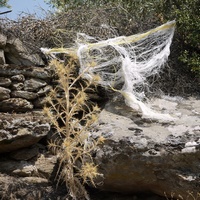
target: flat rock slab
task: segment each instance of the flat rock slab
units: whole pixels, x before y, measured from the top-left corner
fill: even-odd
[[[44,154],[38,154],[38,155],[35,159],[27,160],[21,160],[20,162],[9,158],[6,158],[0,157],[0,173],[2,173],[20,177],[39,177],[49,179],[52,175],[53,172],[54,174],[54,169],[56,165],[57,159],[56,155]]]
[[[30,146],[36,143],[42,138],[47,135],[50,130],[50,126],[47,119],[44,116],[41,112],[38,112],[34,111],[36,112],[31,112],[20,114],[16,114],[0,113],[0,153],[13,151],[19,149]]]
[[[96,180],[102,182],[98,188],[108,191],[122,192],[126,193],[145,192],[153,192],[160,195],[171,197],[173,193],[177,199],[179,194],[186,199],[192,199],[192,197],[186,198],[191,191],[195,196],[200,190],[200,100],[193,98],[187,100],[179,98],[165,98],[161,99],[155,99],[149,105],[159,112],[168,113],[177,119],[174,122],[164,123],[142,119],[139,114],[133,111],[122,102],[118,101],[108,103],[105,108],[101,113],[98,123],[94,128],[94,136],[103,135],[106,139],[105,143],[97,149],[94,159],[99,166],[99,170],[104,176],[104,180]]]
[[[64,198],[67,192],[67,191],[63,189],[61,191],[59,187],[59,192],[57,191],[47,179],[39,177],[26,177],[22,178],[9,176],[4,174],[0,174],[0,195],[1,199],[5,200],[18,199],[30,200],[49,199],[55,200],[56,199],[67,199],[65,198]]]
[[[0,86],[0,101],[5,99],[9,99],[10,97],[10,92],[12,92],[8,89]]]
[[[36,65],[44,65],[44,63],[38,54],[35,54],[28,49],[22,42],[19,38],[8,38],[6,42],[6,45],[4,49],[6,56],[7,62],[19,65],[31,66]]]
[[[33,109],[33,104],[25,99],[21,98],[8,98],[10,99],[6,99],[2,101],[0,101],[0,111],[3,112],[25,112],[29,111]]]
[[[4,34],[0,33],[0,47],[1,49],[5,47],[7,39],[7,35],[6,37]]]
[[[27,77],[31,77],[45,80],[49,80],[50,79],[52,75],[49,68],[48,67],[44,68],[34,66],[23,66],[11,64],[7,65],[0,65],[0,76],[4,77],[5,76],[13,76],[20,75],[20,74]]]
[[[1,77],[0,78],[0,86],[3,87],[9,87],[11,84],[12,83],[10,79],[9,78]]]

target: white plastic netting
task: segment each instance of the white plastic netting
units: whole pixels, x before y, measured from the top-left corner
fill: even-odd
[[[91,80],[98,75],[100,77],[99,84],[103,86],[108,87],[121,93],[124,97],[127,105],[141,113],[143,118],[147,118],[152,119],[170,121],[175,119],[167,114],[163,114],[153,111],[142,102],[146,98],[144,92],[144,85],[148,88],[147,78],[160,72],[161,69],[167,60],[170,53],[170,47],[174,33],[175,25],[175,21],[171,21],[147,32],[126,37],[124,36],[101,41],[82,33],[79,33],[76,41],[77,45],[76,53],[80,63],[80,74],[83,74],[84,78]],[[58,51],[50,50],[51,53],[58,53]],[[61,51],[67,53],[67,49]]]
[[[121,87],[118,91],[125,97],[125,101],[127,105],[141,112],[143,116],[141,117],[162,120],[172,120],[173,118],[168,115],[154,112],[143,103],[142,102],[145,97],[144,92],[144,85],[148,88],[147,78],[159,72],[164,64],[167,60],[170,53],[170,47],[174,33],[175,25],[175,21],[172,21],[149,31],[145,33],[134,35],[127,37],[118,37],[104,41],[96,41],[95,39],[84,34],[78,34],[77,42],[79,47],[77,53],[80,63],[80,74],[87,68],[89,69],[84,72],[84,78],[91,80],[96,74],[100,76],[99,84],[113,88],[117,88]]]

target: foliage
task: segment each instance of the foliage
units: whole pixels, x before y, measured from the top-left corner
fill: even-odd
[[[200,8],[200,1],[198,0],[162,0],[160,4],[159,10],[164,20],[166,21],[170,19],[176,19],[177,25],[177,35],[178,45],[181,52],[179,57],[180,61],[181,61],[187,65],[190,69],[200,75],[200,45],[199,47],[200,41],[200,14],[199,16]]]
[[[47,14],[46,18],[38,19],[36,16],[30,15],[19,17],[18,22],[7,19],[0,18],[0,31],[5,32],[6,35],[13,35],[18,38],[34,52],[40,53],[40,47],[46,47],[50,48],[59,47],[73,47],[74,42],[77,38],[77,33],[84,33],[101,40],[115,37],[116,36],[128,36],[142,32],[163,24],[166,20],[178,20],[177,17],[171,14],[173,8],[168,9],[167,2],[163,0],[134,0],[136,1],[127,0],[91,1],[89,2],[96,2],[88,4],[85,3],[80,6],[75,6],[63,11],[54,13],[44,13]],[[160,77],[153,78],[152,80],[154,89],[155,88],[161,89],[164,93],[174,95],[187,95],[197,93],[199,94],[198,77],[195,77],[195,73],[190,72],[191,67],[196,73],[199,68],[198,61],[194,59],[189,67],[186,66],[191,54],[195,54],[195,57],[199,57],[199,52],[197,51],[199,42],[196,43],[197,48],[188,48],[188,45],[183,45],[185,40],[182,39],[182,34],[179,34],[179,23],[177,23],[176,30],[171,49],[171,53],[169,59],[168,66]],[[69,2],[84,2],[82,1],[75,0]],[[196,63],[194,67],[192,63]],[[182,51],[184,54],[180,55]],[[168,2],[173,2],[172,0]]]
[[[87,6],[91,7],[95,5],[107,7],[110,3],[114,7],[120,6],[124,11],[125,15],[134,23],[142,24],[142,28],[138,27],[141,32],[144,26],[153,23],[158,23],[158,20],[163,23],[167,21],[176,19],[177,23],[177,32],[176,36],[178,43],[180,53],[179,60],[186,64],[191,70],[196,72],[200,74],[199,56],[200,52],[200,45],[199,47],[200,39],[200,14],[199,16],[200,8],[200,0],[137,0],[134,1],[130,0],[111,0],[107,1],[103,0],[96,1],[88,0],[46,0],[51,4],[61,10],[68,8],[75,9],[75,7],[86,4]],[[119,18],[111,19],[114,22],[113,26]],[[124,19],[126,22],[126,18],[121,18]]]
[[[10,7],[8,4],[8,0],[1,0],[0,5],[0,7]]]
[[[103,141],[101,137],[94,139],[91,137],[92,133],[91,125],[96,121],[99,110],[98,106],[88,104],[88,98],[86,92],[91,89],[90,86],[95,82],[90,82],[81,79],[81,74],[77,76],[76,69],[76,65],[73,58],[66,65],[63,63],[56,60],[51,61],[51,65],[55,71],[55,76],[57,76],[57,84],[47,97],[47,107],[44,108],[44,111],[49,118],[55,131],[54,139],[49,145],[50,149],[52,149],[58,157],[60,162],[57,175],[58,177],[58,183],[61,179],[64,180],[69,191],[70,196],[74,199],[89,199],[89,198],[84,186],[85,183],[90,183],[94,184],[94,179],[100,175],[97,170],[97,167],[94,163],[91,154],[95,147]]]

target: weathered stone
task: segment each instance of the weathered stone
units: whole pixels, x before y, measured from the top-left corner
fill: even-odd
[[[33,163],[26,161],[22,161],[20,162],[9,159],[5,159],[1,161],[0,162],[0,168],[1,173],[3,173],[17,176],[22,177],[33,176],[37,176],[37,170],[34,166]]]
[[[40,65],[44,65],[44,63],[40,57],[39,55],[31,53],[30,52],[23,44],[18,38],[9,38],[7,41],[5,49],[5,52],[7,63],[19,65],[31,66],[35,65],[40,66]]]
[[[10,97],[10,92],[12,92],[8,89],[3,87],[0,87],[0,100],[3,100],[11,98]]]
[[[32,113],[14,114],[9,114],[1,113],[0,118],[0,153],[5,152],[10,152],[19,149],[23,148],[28,147],[36,143],[42,138],[47,135],[50,129],[50,125],[49,125],[48,121],[41,112],[30,112]]]
[[[94,128],[97,132],[92,134],[95,137],[102,135],[106,138],[105,143],[96,150],[94,159],[99,168],[99,172],[104,175],[104,179],[96,182],[103,181],[97,187],[103,190],[128,193],[143,192],[152,192],[164,196],[165,194],[170,198],[172,193],[177,200],[179,194],[184,199],[194,199],[188,196],[188,190],[195,195],[199,192],[200,184],[200,116],[200,101],[195,99],[175,101],[162,99],[155,99],[152,106],[160,112],[164,111],[169,113],[177,119],[171,123],[163,123],[142,119],[134,112],[122,102],[112,102],[107,105],[100,115],[99,122]]]
[[[10,153],[9,156],[14,159],[17,160],[29,160],[34,157],[38,155],[39,153],[39,146],[37,145],[35,145],[29,148],[26,148],[20,149]]]
[[[55,181],[54,183],[44,178],[38,177],[19,177],[9,176],[5,174],[0,174],[0,197],[4,200],[18,199],[35,200],[67,200],[66,195],[68,192],[64,184],[58,186],[57,188]],[[150,194],[143,194],[133,195],[125,194],[127,195],[116,193],[103,192],[95,190],[93,190],[89,193],[91,200],[166,200],[166,198]]]
[[[0,49],[3,49],[5,47],[7,39],[7,36],[3,35],[5,34],[0,33]]]
[[[12,83],[10,79],[9,78],[1,77],[0,78],[0,86],[5,87],[9,87],[11,84]]]
[[[47,97],[46,96],[44,97],[40,97],[33,101],[33,104],[35,108],[40,108],[40,109],[44,107],[44,106],[47,102]]]
[[[24,90],[29,91],[36,91],[40,89],[42,87],[46,86],[47,84],[46,82],[39,79],[32,79],[34,78],[26,80],[25,79],[24,86]]]
[[[10,169],[9,175],[10,174],[15,176],[24,177],[37,176],[37,170],[33,164],[34,163],[31,163],[27,161],[16,162],[11,160],[6,161],[8,162],[4,161],[3,163],[0,163],[1,169],[3,172],[5,173],[8,169]],[[5,166],[7,165],[8,168],[6,169],[5,169],[4,165]],[[3,171],[3,170],[7,170],[5,171]]]
[[[52,174],[54,169],[57,162],[57,156],[47,155],[41,154],[41,155],[37,160],[35,163],[35,167],[37,168],[38,173],[42,174],[44,177],[49,178]]]
[[[12,89],[14,90],[18,90],[16,91],[21,90],[24,88],[24,84],[22,83],[13,83],[12,85]]]
[[[29,200],[58,200],[62,200],[66,199],[66,197],[67,191],[65,187],[61,186],[59,186],[56,190],[54,185],[49,181],[46,179],[42,177],[21,177],[15,176],[17,177],[7,175],[5,174],[0,174],[0,196],[2,200],[12,200],[10,199],[20,200],[24,199]]]
[[[15,75],[11,77],[12,82],[13,81],[20,82],[24,82],[25,80],[25,79],[24,75],[20,74],[19,75]]]
[[[55,166],[57,162],[57,157],[53,155],[41,154],[36,160],[22,161],[19,162],[11,159],[5,158],[0,158],[0,172],[2,173],[20,176],[21,177],[28,177],[32,176],[32,177],[36,176],[37,177],[50,178],[54,170]]]
[[[15,98],[21,98],[25,99],[30,100],[36,99],[38,95],[37,94],[37,93],[25,91],[23,91],[17,90],[19,91],[15,91],[11,92],[11,96]]]
[[[9,98],[11,99],[7,99],[0,102],[0,111],[7,112],[24,112],[29,111],[33,109],[33,107],[32,103],[31,103],[25,99],[19,98]]]
[[[42,88],[37,92],[38,96],[43,96],[48,94],[48,92],[50,92],[52,88],[50,85],[48,85]]]
[[[4,51],[0,49],[0,64],[5,64],[6,63],[4,53]]]
[[[23,176],[22,181],[25,181],[27,183],[34,184],[38,184],[42,185],[45,184],[45,186],[48,182],[48,180],[44,178],[38,177],[24,177]]]
[[[13,76],[21,74],[27,77],[31,77],[45,80],[49,80],[51,77],[51,72],[49,68],[44,68],[33,66],[34,67],[28,66],[20,66],[9,64],[11,65],[0,65],[0,76]]]

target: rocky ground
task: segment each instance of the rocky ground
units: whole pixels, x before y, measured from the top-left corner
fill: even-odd
[[[96,162],[99,165],[100,171],[104,174],[103,185],[98,188],[108,191],[123,192],[127,193],[134,192],[152,192],[162,196],[166,195],[169,196],[174,193],[176,198],[180,195],[187,200],[188,190],[198,195],[200,186],[199,171],[199,167],[200,155],[199,151],[200,143],[200,101],[195,98],[185,99],[178,97],[174,98],[164,97],[161,99],[154,99],[149,105],[155,110],[161,113],[167,113],[174,117],[174,121],[168,122],[163,122],[153,121],[141,118],[121,101],[117,101],[109,102],[101,113],[98,124],[94,128],[94,135],[103,135],[106,139],[104,145],[98,149],[95,155]]]
[[[140,113],[138,113],[126,106],[122,98],[117,96],[106,103],[101,112],[98,123],[93,126],[93,137],[103,135],[106,139],[105,143],[100,147],[95,150],[94,155],[95,162],[99,165],[99,170],[105,178],[96,180],[97,185],[97,189],[89,188],[92,200],[120,200],[124,199],[141,200],[160,200],[173,197],[177,198],[190,200],[199,193],[200,183],[200,151],[200,99],[197,97],[186,98],[165,96],[161,98],[152,99],[149,105],[154,110],[161,113],[169,114],[176,119],[170,122],[160,122],[142,118]],[[47,146],[47,142],[52,135],[51,127],[47,118],[43,115],[42,110],[45,100],[46,95],[54,83],[52,81],[52,73],[50,69],[46,67],[38,55],[31,55],[26,47],[17,38],[8,38],[4,35],[0,35],[0,199],[38,199],[47,200],[66,199],[67,191],[64,185],[56,188],[55,179],[55,174],[57,170],[57,157],[49,152]],[[97,96],[95,98],[103,100]]]

